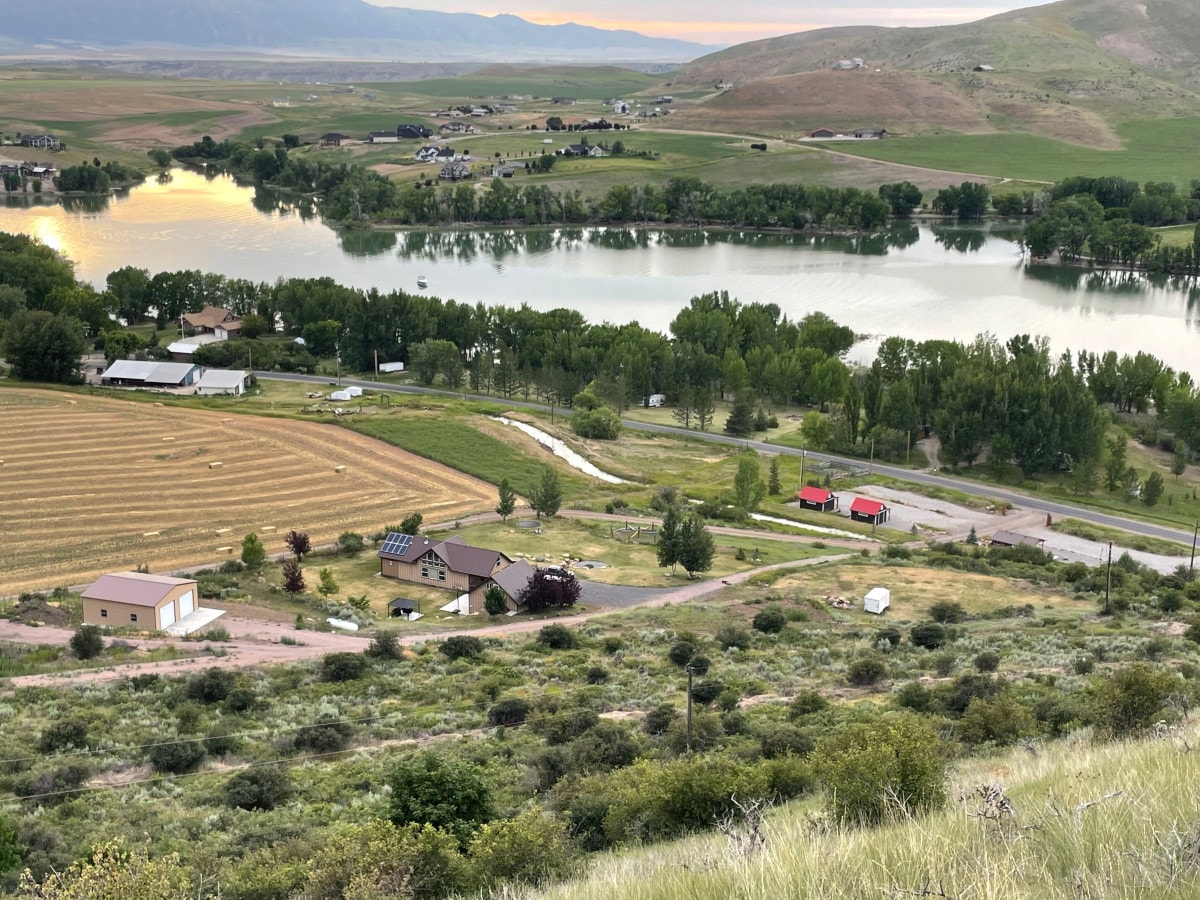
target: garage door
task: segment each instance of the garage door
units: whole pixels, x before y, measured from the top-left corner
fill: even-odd
[[[171,625],[176,621],[174,603],[162,607],[159,613],[160,617],[160,623],[159,628],[164,629]]]
[[[188,591],[179,598],[179,617],[181,619],[192,613],[195,609],[194,594],[192,591]]]

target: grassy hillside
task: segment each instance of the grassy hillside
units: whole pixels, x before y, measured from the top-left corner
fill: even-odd
[[[808,897],[1056,898],[1099,897],[1194,898],[1200,888],[1200,858],[1196,829],[1200,800],[1194,791],[1178,789],[1200,777],[1200,758],[1189,751],[1200,735],[1194,724],[1157,741],[1102,744],[1083,736],[1032,752],[1025,749],[962,764],[951,776],[949,807],[941,813],[879,829],[843,830],[824,825],[813,803],[797,803],[775,811],[766,822],[766,849],[748,858],[735,851],[731,840],[717,833],[600,859],[586,877],[539,895],[557,900],[620,898],[627,900],[715,900]],[[988,786],[1000,789],[988,797],[980,796]]]

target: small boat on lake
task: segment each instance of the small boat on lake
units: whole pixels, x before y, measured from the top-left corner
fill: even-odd
[[[423,289],[428,287],[428,281],[427,276],[421,275],[417,277],[417,287]]]

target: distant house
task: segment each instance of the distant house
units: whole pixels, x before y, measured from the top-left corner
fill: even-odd
[[[628,103],[624,101],[617,101],[612,104],[612,112],[615,114],[628,114],[630,111],[630,107]]]
[[[436,149],[434,156],[435,161],[444,162],[442,163],[453,161],[460,157],[450,146],[444,146]]]
[[[415,125],[402,123],[397,126],[395,134],[398,139],[424,139],[428,138],[432,135],[432,131],[428,127],[421,125]]]
[[[332,93],[337,94],[355,93],[355,86],[339,86],[332,89]]]
[[[863,58],[851,58],[849,59],[841,59],[835,62],[833,66],[833,70],[854,70],[867,68]]]
[[[833,511],[838,509],[839,497],[830,490],[810,485],[803,487],[797,496],[798,505],[802,508],[825,512]]]
[[[272,100],[272,106],[275,108],[286,108],[291,106],[291,102],[290,97],[285,97],[283,98],[276,98]]]
[[[570,97],[554,97],[551,102],[555,105],[565,105],[572,106],[577,104],[577,99]]]
[[[566,157],[585,157],[600,158],[606,156],[604,150],[598,146],[583,144],[573,144],[565,147],[557,151],[558,155]]]
[[[115,628],[128,627],[153,631],[163,630],[180,622],[197,611],[198,587],[195,580],[133,572],[123,572],[102,576],[82,591],[83,623]]]
[[[888,133],[886,129],[878,128],[862,128],[854,131],[853,136],[857,139],[882,139],[887,137]]]
[[[991,539],[991,546],[1002,547],[1029,546],[1044,550],[1044,539],[1013,532],[1002,530],[996,532]]]
[[[660,95],[653,103],[660,104],[670,104],[674,102],[674,99],[672,95]]]
[[[852,502],[850,510],[850,518],[855,521],[865,522],[874,525],[884,524],[890,517],[890,510],[883,502],[860,497]]]
[[[240,370],[207,369],[196,384],[196,394],[202,396],[210,396],[231,394],[237,396],[241,396],[249,385],[250,373]]]
[[[461,121],[453,121],[442,124],[439,128],[439,132],[443,134],[460,133],[474,133],[475,130],[473,126],[467,122]]]
[[[58,138],[50,134],[31,134],[20,136],[19,145],[23,146],[41,149],[54,150],[59,148],[61,144]]]
[[[383,132],[370,132],[368,135],[368,141],[373,144],[388,143],[396,143],[399,139],[397,133],[385,131]]]
[[[190,362],[198,348],[207,344],[224,340],[215,334],[198,334],[169,343],[167,349],[174,361]]]
[[[458,535],[445,541],[393,532],[388,534],[378,553],[381,576],[454,592],[458,597],[456,611],[469,614],[484,612],[484,594],[492,583],[499,584],[509,598],[511,608],[516,608],[517,597],[532,573],[532,567],[523,561],[516,563],[501,551],[467,545]],[[516,572],[501,578],[504,571],[515,566]]]
[[[492,111],[490,109],[482,107],[476,107],[471,110],[470,116],[475,117],[484,117],[492,115]]]
[[[469,180],[473,177],[470,165],[461,161],[446,163],[442,168],[439,174],[440,179],[448,181],[456,181]]]
[[[514,177],[515,171],[511,166],[501,164],[494,166],[491,173],[493,178],[510,178]]]
[[[193,362],[161,362],[150,360],[116,360],[101,374],[101,383],[106,386],[147,388],[152,389],[175,389],[192,386],[199,378],[203,370]]]
[[[720,82],[715,86],[718,91],[728,91],[733,89],[734,85],[733,83],[725,82]]]
[[[216,334],[218,328],[223,328],[227,331],[240,329],[240,319],[234,312],[228,309],[208,304],[204,304],[199,312],[191,312],[182,314],[181,321],[185,331],[202,334],[207,333]]]
[[[836,137],[836,132],[830,128],[821,127],[809,132],[808,137],[818,139],[826,139]]]
[[[331,132],[322,135],[319,140],[320,147],[340,147],[342,143],[352,140],[348,136],[335,132]]]
[[[994,71],[994,67],[991,65],[985,64],[981,64],[974,67],[973,71],[978,72],[990,72]]]
[[[431,162],[436,161],[439,148],[433,145],[430,145],[419,148],[414,155],[414,159],[419,162]]]

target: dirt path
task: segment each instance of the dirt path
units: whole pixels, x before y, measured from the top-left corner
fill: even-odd
[[[315,658],[334,651],[363,652],[369,643],[368,638],[344,634],[297,630],[283,624],[228,617],[221,621],[231,635],[231,641],[210,644],[196,643],[196,648],[210,647],[223,655],[215,656],[205,655],[173,660],[115,665],[99,668],[13,677],[7,680],[10,687],[63,686],[115,681],[139,674],[155,673],[167,676],[211,668],[244,668],[268,664],[294,662]],[[813,566],[845,559],[843,555],[831,555],[802,560],[776,563],[717,579],[695,582],[650,598],[637,607],[659,607],[687,602],[711,595],[763,573],[783,569]],[[598,616],[613,615],[615,611],[610,609],[596,610],[549,620],[520,618],[491,626],[401,637],[399,643],[405,647],[454,636],[499,637],[536,632],[547,624],[578,625]],[[0,620],[0,641],[40,645],[65,644],[73,633],[70,629],[26,626]],[[174,642],[153,639],[128,641],[144,649],[160,648]],[[295,644],[281,643],[285,636],[295,640]]]

